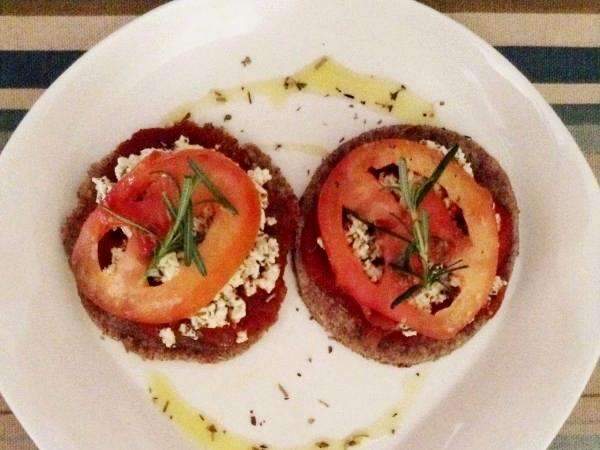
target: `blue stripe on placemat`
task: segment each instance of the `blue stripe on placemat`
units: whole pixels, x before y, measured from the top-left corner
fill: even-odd
[[[600,83],[600,48],[549,47],[503,46],[496,48],[506,57],[534,83]],[[80,51],[0,51],[0,88],[46,88],[68,67],[84,52]]]
[[[80,51],[0,51],[0,88],[46,88],[65,70],[74,63],[77,58],[84,53]]]
[[[503,46],[495,48],[514,64],[530,81],[537,83],[600,83],[600,48],[559,47]]]

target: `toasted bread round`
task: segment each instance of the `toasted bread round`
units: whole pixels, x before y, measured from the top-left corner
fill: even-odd
[[[113,170],[119,157],[137,153],[146,148],[172,148],[176,140],[183,135],[189,139],[189,143],[216,149],[238,163],[245,171],[257,166],[270,171],[272,178],[265,186],[269,196],[269,205],[265,214],[277,218],[277,224],[268,227],[266,231],[279,242],[278,262],[281,268],[281,274],[273,291],[269,294],[260,290],[253,296],[246,298],[247,314],[236,326],[229,325],[218,329],[201,331],[199,339],[194,339],[182,335],[177,328],[180,322],[158,326],[137,323],[114,316],[99,308],[92,300],[80,294],[82,303],[91,318],[104,333],[122,342],[125,348],[149,359],[181,359],[212,363],[228,359],[246,350],[256,342],[277,319],[279,309],[287,290],[283,278],[288,253],[294,241],[298,217],[298,203],[294,193],[278,167],[274,165],[269,157],[253,145],[239,145],[237,140],[221,129],[208,124],[200,127],[187,119],[171,127],[144,129],[137,132],[128,140],[119,145],[114,151],[89,169],[88,176],[78,190],[78,204],[66,220],[62,228],[62,237],[66,254],[70,256],[82,226],[88,216],[96,207],[96,193],[91,178],[105,176],[114,180]],[[176,336],[176,346],[167,349],[159,336],[159,329],[170,325]],[[237,330],[247,330],[248,341],[236,343]]]
[[[508,177],[495,159],[469,137],[441,128],[426,126],[398,125],[380,128],[364,133],[340,146],[328,156],[314,174],[300,201],[301,218],[293,258],[295,272],[301,296],[312,315],[333,338],[365,357],[389,364],[400,366],[409,366],[441,357],[459,347],[478,331],[496,312],[502,303],[504,290],[496,296],[480,311],[474,320],[450,340],[436,340],[420,335],[407,337],[399,331],[385,331],[366,320],[360,308],[354,300],[342,294],[326,290],[312,278],[302,256],[302,245],[304,234],[312,240],[314,231],[315,209],[321,187],[333,168],[344,156],[355,148],[366,143],[387,139],[400,138],[414,141],[431,140],[449,148],[455,144],[459,145],[471,163],[476,181],[491,192],[496,202],[501,204],[512,216],[512,246],[505,264],[497,272],[505,281],[509,280],[518,250],[518,208]]]

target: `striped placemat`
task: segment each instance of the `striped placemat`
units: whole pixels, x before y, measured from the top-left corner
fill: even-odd
[[[423,2],[447,14],[472,30],[494,46],[530,79],[555,110],[575,138],[596,176],[600,180],[600,2],[587,0],[515,0],[492,2],[485,0],[427,0]],[[165,2],[160,0],[0,0],[0,153],[12,133],[33,103],[57,77],[89,48],[111,32],[148,10]],[[577,449],[600,449],[600,370],[598,367],[577,406],[550,448],[554,450]],[[0,449],[36,449],[0,396]]]

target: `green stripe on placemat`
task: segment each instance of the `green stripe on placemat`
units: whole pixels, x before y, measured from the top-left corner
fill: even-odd
[[[566,436],[558,435],[554,440],[548,449],[549,450],[596,450],[600,449],[600,435],[580,435],[582,436],[574,435]]]
[[[597,104],[578,104],[576,105],[570,104],[552,105],[553,108],[565,124],[570,125],[577,125],[587,123],[596,124],[600,124],[600,104],[596,103]]]
[[[8,140],[10,137],[11,133],[9,132],[4,131],[0,131],[0,152],[1,154],[2,150],[8,141]]]
[[[495,47],[534,83],[600,83],[600,48],[558,47],[499,46]],[[59,75],[82,55],[82,51],[25,50],[19,51],[5,50],[0,52],[0,88],[47,88]]]
[[[20,122],[27,112],[27,110],[17,110],[9,109],[7,110],[0,110],[0,132],[4,132],[8,131],[10,132],[14,131]]]

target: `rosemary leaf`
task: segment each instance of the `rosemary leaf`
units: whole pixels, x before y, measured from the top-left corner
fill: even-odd
[[[196,245],[195,244],[192,248],[192,260],[201,274],[204,276],[208,275],[207,274],[207,270],[204,262],[200,254],[197,249]]]
[[[184,263],[187,267],[191,265],[193,252],[192,248],[196,246],[194,233],[193,228],[193,217],[190,202],[188,204],[183,206],[185,209],[185,217],[182,224],[183,234],[183,241]]]
[[[427,194],[435,184],[438,180],[447,166],[454,157],[460,147],[458,145],[454,145],[446,154],[429,178],[417,189],[415,201],[415,206],[419,206],[422,201]]]
[[[163,192],[162,195],[163,200],[166,206],[168,212],[171,218],[171,220],[175,220],[177,216],[177,211],[165,192]]]
[[[407,300],[423,288],[424,287],[420,284],[416,284],[412,286],[399,296],[391,303],[390,307],[393,308],[397,307],[399,304]]]
[[[212,182],[200,167],[192,160],[188,158],[188,163],[197,178],[211,193],[215,199],[223,206],[237,216],[238,212],[234,206],[221,192]]]
[[[124,217],[113,211],[100,203],[99,207],[114,217],[121,222],[125,224],[135,228],[143,232],[155,237],[155,234],[151,231],[143,226]]]

